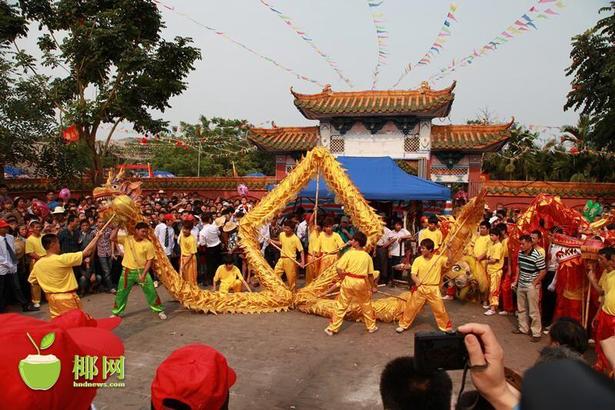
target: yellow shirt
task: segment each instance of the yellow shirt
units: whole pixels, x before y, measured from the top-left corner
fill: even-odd
[[[491,242],[490,237],[489,235],[480,236],[480,234],[476,239],[475,244],[474,242],[473,254],[476,258],[482,255],[486,255]]]
[[[191,234],[186,237],[182,232],[179,237],[179,243],[181,251],[181,256],[190,256],[197,253],[197,242],[195,237]]]
[[[145,265],[148,260],[152,260],[155,256],[155,252],[153,244],[148,239],[144,239],[140,241],[136,241],[132,235],[122,235],[117,238],[119,243],[124,246],[124,254],[122,264],[122,266],[128,269],[144,269]]]
[[[336,268],[340,269],[345,272],[348,272],[354,275],[363,276],[374,275],[373,261],[370,255],[363,250],[351,249],[344,253],[336,264]]]
[[[320,247],[320,243],[319,238],[320,238],[320,234],[318,231],[314,230],[309,234],[308,245],[308,249],[311,255],[319,251]]]
[[[28,280],[31,284],[37,282],[45,293],[58,293],[75,291],[78,287],[72,267],[82,265],[83,255],[82,251],[73,253],[67,253],[59,255],[52,255],[44,256],[35,263],[32,271]]]
[[[26,254],[34,253],[39,256],[42,257],[46,255],[46,250],[43,248],[41,239],[43,237],[35,237],[34,235],[30,235],[26,240],[26,244],[25,251]]]
[[[536,246],[536,250],[544,257],[542,258],[546,258],[546,253],[545,249],[539,246]]]
[[[419,232],[419,245],[422,240],[427,239],[431,239],[434,243],[434,249],[438,249],[441,245],[443,240],[443,236],[441,230],[437,229],[433,231],[427,228],[428,229],[424,229]]]
[[[498,241],[496,244],[492,242],[489,248],[487,253],[487,257],[498,261],[495,263],[489,263],[487,266],[487,273],[494,273],[501,272],[503,268],[504,258],[504,250],[501,242]]]
[[[605,313],[615,316],[615,270],[609,272],[604,272],[600,279],[599,286],[603,289],[605,293],[602,308]]]
[[[234,265],[229,271],[226,267],[226,265],[220,265],[217,269],[214,277],[213,282],[216,283],[220,281],[224,284],[230,286],[234,283],[235,280],[240,280],[241,274],[240,270]]]
[[[294,259],[296,258],[296,252],[303,252],[303,247],[298,237],[294,233],[290,237],[286,235],[283,231],[279,236],[279,240],[281,243],[282,257],[286,257]]]
[[[442,268],[447,264],[447,257],[442,256],[432,255],[432,257],[428,260],[421,256],[417,257],[414,261],[411,268],[411,273],[419,278],[422,284],[433,286],[439,286]]]
[[[330,235],[325,234],[327,233],[321,232],[319,239],[319,244],[320,246],[319,251],[325,253],[331,253],[337,251],[339,251],[341,247],[343,247],[345,243],[341,237],[337,232],[334,232]]]

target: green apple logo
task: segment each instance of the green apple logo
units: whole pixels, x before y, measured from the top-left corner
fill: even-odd
[[[59,377],[61,368],[60,360],[54,354],[46,355],[41,355],[40,351],[48,348],[54,343],[56,333],[52,332],[45,335],[41,340],[40,350],[28,332],[27,335],[37,352],[37,355],[29,355],[19,363],[19,371],[22,379],[27,386],[34,390],[48,390],[55,385]]]

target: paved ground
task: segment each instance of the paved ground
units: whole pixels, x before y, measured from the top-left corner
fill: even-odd
[[[294,311],[259,315],[207,315],[188,312],[177,303],[171,300],[165,290],[159,289],[169,315],[168,321],[161,321],[147,309],[142,293],[135,287],[130,297],[126,317],[116,331],[126,344],[126,387],[122,389],[101,389],[94,401],[98,409],[149,409],[150,384],[158,364],[175,349],[189,343],[198,342],[210,345],[222,352],[238,375],[237,383],[231,390],[231,409],[372,409],[381,408],[378,385],[380,372],[388,361],[399,356],[413,354],[413,331],[397,336],[394,324],[379,324],[380,330],[374,334],[367,334],[362,323],[346,322],[340,334],[330,337],[323,333],[328,319]],[[445,303],[455,325],[473,321],[488,323],[494,328],[506,352],[506,365],[523,372],[537,359],[537,350],[546,343],[531,344],[526,336],[511,335],[513,318],[499,316],[485,317],[480,306],[451,301]],[[109,315],[113,300],[113,295],[98,294],[83,298],[84,308],[94,316],[105,317]],[[411,330],[427,331],[436,329],[430,310],[426,307]],[[459,387],[461,371],[451,372],[456,391]],[[37,316],[47,318],[47,304]]]

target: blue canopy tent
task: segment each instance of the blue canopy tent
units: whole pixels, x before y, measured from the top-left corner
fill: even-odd
[[[402,170],[390,157],[336,157],[366,200],[382,201],[403,200],[418,200],[422,201],[433,200],[448,200],[451,196],[450,190],[442,185],[411,175]],[[316,195],[316,180],[312,179],[304,189],[297,195],[313,199]],[[334,194],[329,190],[321,176],[319,191],[319,198],[333,198]]]

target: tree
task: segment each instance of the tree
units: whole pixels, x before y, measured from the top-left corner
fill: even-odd
[[[244,120],[216,118],[208,119],[202,115],[197,124],[181,123],[177,131],[178,135],[172,134],[161,134],[159,139],[154,139],[150,142],[152,155],[152,165],[156,168],[166,170],[180,176],[233,176],[233,163],[239,176],[254,172],[261,172],[267,175],[273,175],[275,163],[273,155],[256,150],[246,138],[248,123]],[[199,162],[199,149],[201,153]]]
[[[42,53],[42,64],[56,70],[64,70],[65,74],[56,76],[48,82],[48,93],[61,116],[63,128],[75,124],[81,141],[85,142],[91,161],[93,182],[98,183],[102,177],[102,159],[107,153],[111,138],[118,124],[123,121],[132,122],[137,131],[161,132],[168,123],[151,115],[152,110],[164,111],[169,105],[170,98],[183,92],[186,87],[185,78],[192,69],[195,61],[201,57],[199,49],[192,47],[190,38],[176,37],[172,42],[162,39],[160,33],[165,26],[154,2],[147,0],[20,0],[21,15],[26,21],[38,23],[42,33],[38,39],[38,46]],[[13,42],[23,66],[36,73],[36,61],[18,47],[17,42]],[[103,144],[96,144],[97,133],[105,123],[112,124]]]
[[[566,76],[574,76],[572,83],[572,89],[568,94],[564,109],[581,110],[582,114],[589,116],[591,128],[588,134],[587,143],[594,147],[609,150],[615,149],[614,131],[615,127],[615,1],[611,1],[609,6],[601,8],[600,11],[610,14],[601,20],[592,28],[572,39],[573,48],[570,54],[572,61],[566,72]]]
[[[25,32],[25,21],[15,14],[15,9],[4,2],[0,2],[0,148],[0,171],[8,164],[14,165],[25,162],[37,163],[39,155],[39,142],[55,134],[56,125],[53,106],[46,97],[46,78],[38,75],[25,76],[17,68],[14,56],[8,49],[8,45],[19,35]],[[4,173],[0,172],[0,180],[4,178]]]

